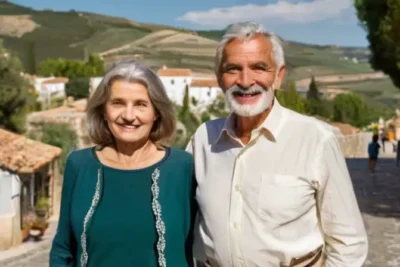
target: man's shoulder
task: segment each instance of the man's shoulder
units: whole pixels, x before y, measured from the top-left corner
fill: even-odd
[[[227,118],[217,118],[219,119],[215,119],[207,121],[203,123],[199,126],[193,136],[197,139],[204,139],[202,138],[214,139],[218,138],[218,137],[223,129]]]
[[[302,129],[303,133],[310,133],[312,136],[312,133],[318,134],[324,136],[334,135],[338,136],[342,135],[339,129],[331,125],[327,122],[313,116],[298,113],[289,109],[286,109],[287,116],[287,120],[286,122],[288,127],[292,127],[298,129]]]

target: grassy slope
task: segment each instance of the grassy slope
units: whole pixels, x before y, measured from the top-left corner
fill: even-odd
[[[30,69],[33,64],[50,57],[60,57],[72,59],[83,59],[87,54],[104,51],[136,40],[156,30],[171,28],[160,25],[149,25],[132,22],[126,19],[106,16],[88,13],[83,13],[72,11],[68,12],[38,11],[27,8],[10,3],[4,2],[0,2],[0,15],[30,15],[32,20],[40,26],[30,33],[27,33],[20,38],[16,38],[7,36],[0,36],[4,41],[5,47],[16,53],[21,59],[26,69]]]
[[[322,86],[327,85],[334,85],[335,87],[339,87],[343,89],[355,92],[361,94],[392,107],[399,105],[400,93],[399,89],[394,86],[392,82],[388,77],[384,79],[374,80],[369,80],[353,82],[345,82],[330,84],[321,84]]]
[[[129,48],[114,54],[115,55],[105,59],[110,63],[122,57],[129,57],[136,55],[137,60],[147,64],[156,69],[164,65],[171,67],[191,68],[195,72],[212,72],[216,42],[222,35],[222,31],[217,30],[209,31],[197,31],[195,36],[191,31],[160,25],[146,24],[129,21],[123,18],[107,16],[92,13],[71,11],[67,12],[39,11],[9,3],[0,1],[0,15],[15,15],[28,14],[40,26],[35,31],[26,34],[21,38],[15,38],[7,36],[0,36],[4,41],[7,48],[18,54],[27,70],[37,65],[40,61],[50,57],[61,57],[73,59],[82,59],[90,53],[99,53],[129,44]],[[284,44],[289,79],[300,79],[304,77],[334,74],[371,72],[372,70],[366,60],[368,50],[360,48],[348,48],[303,44],[284,40]],[[390,99],[398,92],[389,81],[367,82],[347,84],[345,88],[365,93],[375,99],[393,103]],[[343,60],[345,56],[362,58],[365,62],[358,64]],[[378,87],[382,94],[373,91]],[[162,31],[170,33],[162,35]]]
[[[0,15],[8,15],[29,14],[36,23],[40,25],[34,32],[25,34],[22,38],[3,37],[5,41],[5,46],[18,54],[23,62],[25,67],[29,70],[35,63],[36,67],[40,61],[50,57],[58,57],[82,59],[88,54],[94,52],[99,53],[117,47],[131,43],[153,32],[161,30],[177,30],[176,36],[183,32],[190,33],[190,31],[161,25],[143,24],[130,21],[126,19],[84,12],[77,12],[72,10],[69,12],[37,11],[10,3],[0,1]],[[354,64],[339,59],[345,55],[359,55],[366,50],[323,47],[290,42],[284,42],[290,78],[297,79],[309,76],[311,72],[315,75],[343,73],[354,73],[371,71],[368,64]],[[163,43],[158,40],[149,40],[146,45],[136,46],[119,54],[129,55],[133,53],[142,55],[143,61],[155,67],[159,67],[165,64],[172,67],[188,67],[199,71],[208,72],[212,70],[215,47],[215,43],[205,42],[191,42],[189,38],[177,39],[175,43],[170,41]],[[207,39],[216,40],[221,37],[222,31],[215,30],[213,31],[197,31],[198,35]]]

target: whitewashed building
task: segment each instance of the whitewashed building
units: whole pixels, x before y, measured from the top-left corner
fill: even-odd
[[[89,94],[92,95],[93,93],[97,88],[101,82],[103,78],[104,77],[91,77],[89,81]]]
[[[48,77],[39,77],[35,75],[30,75],[25,73],[21,73],[22,76],[29,81],[40,98],[45,99],[49,97],[49,95],[53,96],[56,95],[65,96],[65,88],[67,82],[68,84],[69,79],[65,77],[56,77],[52,76]]]
[[[49,216],[58,215],[61,199],[62,177],[59,171],[58,164],[58,158],[62,152],[60,148],[29,139],[20,135],[0,129],[0,227],[0,251],[8,249],[19,245],[22,241],[22,227],[23,217],[35,208],[35,206],[39,199],[43,197],[49,200]]]
[[[163,68],[159,69],[157,73],[161,80],[166,90],[167,94],[171,101],[178,105],[182,105],[186,86],[190,86],[192,79],[192,73],[190,69],[186,69],[168,68],[164,66]]]
[[[53,78],[47,79],[41,82],[39,96],[43,98],[47,98],[52,96],[61,97],[65,97],[66,95],[65,90],[67,82],[68,84],[69,79],[64,77],[55,77]]]
[[[215,101],[219,95],[223,93],[218,84],[217,80],[215,79],[205,79],[195,78],[197,79],[192,79],[189,89],[189,93],[190,99],[195,99],[197,103],[198,106],[204,106],[212,104]]]
[[[213,102],[222,92],[216,80],[208,77],[202,78],[201,77],[195,78],[192,77],[192,72],[190,69],[174,68],[168,68],[165,66],[157,71],[157,74],[160,78],[164,86],[169,99],[177,105],[182,105],[185,93],[186,86],[189,86],[189,96],[190,100],[194,99],[197,106],[205,106],[213,103]],[[103,77],[90,77],[90,96],[96,90]]]
[[[0,168],[0,225],[1,223],[0,232],[0,251],[14,247],[20,244],[21,236],[21,222],[20,199],[20,193],[21,183],[19,178],[16,174],[4,169]]]

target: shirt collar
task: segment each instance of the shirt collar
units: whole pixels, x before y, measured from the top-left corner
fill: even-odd
[[[280,104],[276,98],[274,98],[274,102],[271,111],[266,118],[258,128],[253,130],[253,132],[260,132],[264,134],[268,139],[272,141],[276,141],[277,137],[282,121],[284,109]],[[236,135],[234,130],[235,120],[236,115],[234,113],[230,113],[230,114],[225,121],[224,125],[218,137],[213,144],[215,144],[221,141],[225,135],[232,139],[236,139]]]

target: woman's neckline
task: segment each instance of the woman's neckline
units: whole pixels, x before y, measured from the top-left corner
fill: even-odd
[[[170,147],[166,147],[165,150],[165,154],[162,159],[157,162],[150,165],[146,167],[141,168],[129,169],[125,169],[113,167],[103,163],[99,158],[96,152],[96,147],[93,147],[91,150],[91,155],[95,160],[97,163],[101,165],[101,167],[112,170],[116,171],[125,172],[134,172],[145,171],[151,169],[153,169],[159,167],[166,161],[167,161],[170,156],[171,152],[171,148]]]

